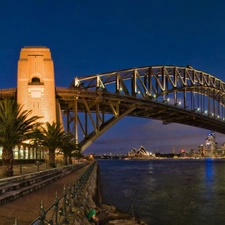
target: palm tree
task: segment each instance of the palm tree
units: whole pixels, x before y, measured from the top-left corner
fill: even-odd
[[[67,160],[69,156],[69,164],[72,164],[72,157],[75,151],[78,150],[77,144],[74,142],[74,138],[73,134],[69,133],[67,133],[63,143],[62,149],[59,151],[64,153],[63,162],[63,164],[66,165],[68,164],[68,160]]]
[[[57,149],[61,150],[63,145],[66,137],[66,134],[62,127],[60,123],[53,122],[51,125],[49,122],[46,122],[45,127],[42,127],[42,135],[43,133],[42,142],[42,146],[47,147],[49,151],[49,166],[54,168],[55,166],[56,168],[55,161],[55,150]]]
[[[37,120],[42,117],[36,116],[30,116],[32,110],[22,110],[22,106],[14,100],[8,99],[4,99],[4,101],[0,102],[0,145],[3,148],[2,155],[3,172],[2,173],[3,177],[8,177],[13,176],[13,163],[14,159],[13,154],[13,149],[16,145],[20,144],[24,141],[28,140],[34,137],[35,133],[33,131],[35,127],[39,125],[37,122]]]

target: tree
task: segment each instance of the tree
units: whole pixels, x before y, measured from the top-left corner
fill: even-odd
[[[41,143],[44,147],[48,148],[49,152],[49,166],[54,168],[55,166],[56,168],[55,161],[55,150],[57,149],[61,150],[64,144],[64,140],[66,139],[66,134],[62,127],[60,123],[53,122],[51,125],[49,122],[46,122],[45,127],[42,127],[42,139]]]
[[[72,156],[78,158],[78,162],[80,159],[80,158],[84,158],[84,156],[81,152],[81,150],[79,147],[78,149],[72,152]]]
[[[72,157],[75,151],[77,151],[81,148],[78,148],[77,144],[74,142],[74,138],[73,134],[69,133],[67,133],[64,140],[62,148],[60,151],[63,152],[64,156],[63,159],[63,163],[64,165],[68,165],[68,158],[69,160],[69,164],[72,164]]]
[[[30,116],[32,110],[22,110],[22,106],[14,100],[8,99],[4,99],[4,101],[0,102],[0,145],[3,149],[2,154],[3,174],[2,172],[3,177],[8,177],[13,176],[13,163],[14,159],[13,154],[13,148],[17,145],[21,143],[34,137],[35,135],[34,128],[40,125],[37,120],[42,117],[36,116]]]

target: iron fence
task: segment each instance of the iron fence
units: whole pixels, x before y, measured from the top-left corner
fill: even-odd
[[[78,200],[78,197],[85,188],[96,164],[96,162],[93,162],[88,168],[83,175],[80,176],[78,180],[74,181],[67,189],[64,185],[63,195],[59,198],[56,192],[54,202],[48,209],[44,209],[44,204],[42,200],[39,213],[39,216],[29,225],[56,225],[69,224],[68,217],[69,214],[73,214],[72,209],[72,208]],[[19,225],[19,224],[16,218],[14,224],[12,225]]]

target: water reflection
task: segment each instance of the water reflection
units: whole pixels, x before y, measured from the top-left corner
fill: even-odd
[[[214,180],[213,159],[209,158],[206,159],[205,168],[205,184],[206,182],[205,186],[207,187],[207,190],[211,189],[209,188],[213,186]]]
[[[116,207],[125,212],[128,210],[132,198],[135,209],[139,216],[149,224],[154,225],[166,225],[171,224],[176,225],[222,225],[225,221],[225,190],[225,161],[221,160],[220,161],[207,159],[208,160],[181,160],[129,161],[121,160],[117,162],[100,162],[100,168],[102,176],[103,194],[103,200],[109,204],[115,205]]]

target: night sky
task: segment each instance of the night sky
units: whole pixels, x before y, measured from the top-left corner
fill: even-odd
[[[147,0],[94,0],[9,0],[0,2],[0,73],[1,79],[0,88],[16,87],[17,65],[21,48],[25,46],[45,46],[50,48],[54,63],[56,87],[68,87],[74,78],[94,74],[136,67],[156,65],[172,65],[183,66],[190,65],[196,69],[209,73],[224,81],[225,61],[225,0],[173,0],[167,1],[159,0],[155,1]],[[142,145],[149,151],[171,152],[173,146],[177,154],[182,149],[188,150],[204,143],[209,131],[197,128],[175,124],[163,125],[161,121],[133,118],[126,117],[106,132],[89,147],[84,153],[125,153],[134,148],[138,149]],[[225,142],[225,136],[216,132],[216,138],[219,144]]]

